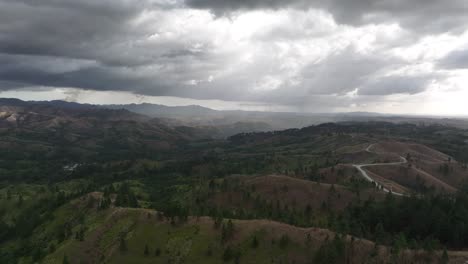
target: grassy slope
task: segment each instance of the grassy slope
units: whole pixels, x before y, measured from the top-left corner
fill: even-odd
[[[215,228],[212,219],[207,217],[189,218],[187,222],[172,225],[168,219],[160,219],[156,212],[144,209],[111,208],[103,211],[89,209],[85,219],[85,224],[88,228],[84,241],[79,241],[73,238],[68,239],[57,246],[57,250],[46,257],[42,263],[61,263],[65,254],[71,263],[223,263],[222,256],[225,248],[229,246],[241,253],[241,263],[311,263],[316,252],[325,241],[331,241],[335,234],[327,230],[314,228],[300,228],[276,222],[264,220],[233,220],[234,226],[234,236],[222,244],[220,238],[221,230]],[[356,239],[352,244],[349,236],[346,240],[346,257],[353,263],[384,263],[382,259],[392,259],[388,249],[381,247],[377,256],[370,257],[375,245],[370,241]],[[424,253],[406,251],[394,258],[400,263],[424,263],[428,260],[437,261],[438,253],[428,256]],[[57,215],[68,214],[70,208],[82,203],[83,200],[63,206],[57,211]],[[123,234],[128,250],[124,252],[119,251],[120,238]],[[290,242],[282,246],[279,241],[282,235],[287,235]],[[253,235],[257,237],[259,244],[258,248],[252,248]],[[145,244],[149,249],[149,255],[144,254]],[[157,257],[155,249],[160,249],[161,254]],[[312,238],[307,243],[307,234]],[[232,259],[229,263],[235,263]]]
[[[39,243],[48,253],[41,263],[61,263],[66,255],[70,263],[221,263],[224,250],[228,246],[241,253],[241,263],[300,263],[310,263],[321,246],[333,240],[335,234],[325,229],[313,228],[302,228],[267,220],[234,220],[234,236],[224,243],[221,243],[221,228],[215,229],[213,219],[206,217],[189,217],[187,222],[172,224],[169,219],[158,216],[156,211],[145,209],[118,208],[114,207],[104,210],[97,210],[97,202],[101,197],[102,193],[91,193],[83,197],[75,199],[53,211],[53,217],[35,229],[33,235],[28,237],[28,241],[35,244]],[[351,240],[348,236],[347,240],[345,254],[351,263],[385,263],[392,259],[396,260],[400,263],[426,263],[427,259],[437,263],[440,253],[434,253],[431,257],[422,252],[405,251],[397,257],[391,255],[389,249],[381,247],[377,256],[371,257],[374,247],[373,243],[366,240],[356,239],[351,247]],[[289,182],[288,192],[294,192],[294,188],[305,185],[305,189],[315,192],[315,186],[326,186],[326,192],[330,189],[330,185],[310,183],[300,180],[282,176],[264,176],[264,178],[254,178],[249,180],[257,184],[260,194],[262,188],[257,181],[269,183],[266,187],[275,186],[268,179],[278,179],[281,186]],[[70,225],[71,234],[62,241],[58,241],[57,234],[66,224]],[[120,239],[123,235],[128,249],[125,253],[119,250]],[[283,248],[279,242],[282,235],[287,235],[291,241]],[[452,252],[453,261],[465,258],[466,253]],[[83,241],[76,239],[75,235],[83,227],[85,231]],[[5,251],[17,241],[11,241],[0,246]],[[252,248],[252,240],[255,235],[259,242],[258,248]],[[335,186],[338,193],[344,196],[343,187]],[[32,186],[19,187],[33,192],[36,187]],[[20,263],[32,263],[31,258],[21,259]],[[26,206],[32,197],[25,195],[24,203]],[[146,244],[149,249],[149,255],[144,254]],[[157,248],[161,251],[159,257],[155,253]],[[70,183],[68,187],[70,188],[79,183]],[[310,242],[307,242],[307,234],[310,234]],[[234,263],[234,259],[227,262]]]
[[[343,210],[349,203],[366,200],[370,197],[379,200],[384,198],[385,194],[371,187],[361,189],[359,195],[350,188],[340,185],[334,185],[310,181],[282,175],[268,175],[266,176],[237,176],[240,182],[240,186],[236,186],[226,191],[222,190],[217,192],[209,199],[209,203],[212,203],[219,207],[230,208],[228,207],[247,208],[251,207],[257,196],[263,200],[274,205],[277,201],[282,207],[287,206],[292,209],[303,210],[309,205],[313,210],[319,210],[323,203],[327,203],[331,210]],[[249,200],[244,198],[242,193],[249,189],[252,196]]]
[[[409,163],[399,166],[366,167],[366,169],[386,181],[392,182],[396,185],[400,185],[404,188],[408,188],[417,192],[424,188],[431,188],[437,191],[451,193],[455,192],[460,185],[468,178],[468,172],[462,168],[461,164],[456,161],[452,160],[447,155],[423,145],[419,144],[394,141],[385,141],[377,143],[372,150],[378,153],[390,153],[399,155],[405,157],[409,157]],[[448,166],[448,172],[444,173],[440,168],[443,166]]]

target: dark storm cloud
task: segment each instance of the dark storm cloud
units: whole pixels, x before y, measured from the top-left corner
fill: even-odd
[[[443,68],[452,69],[468,69],[468,49],[459,49],[461,50],[457,50],[450,53],[445,57],[439,61],[438,65]]]
[[[418,76],[390,76],[384,77],[371,81],[364,86],[358,90],[358,95],[378,95],[401,94],[415,94],[420,93],[426,90],[428,86],[434,77],[426,75],[420,75]]]
[[[463,23],[468,21],[467,15],[468,7],[465,0],[452,0],[448,1],[440,0],[336,0],[229,0],[222,1],[216,0],[184,0],[187,5],[195,8],[208,9],[219,15],[229,14],[234,11],[265,9],[295,8],[299,9],[312,8],[322,9],[330,12],[338,23],[356,25],[360,25],[375,22],[396,22],[401,24],[405,27],[419,31],[428,32],[437,32],[451,30],[462,30],[464,26]]]
[[[13,0],[0,0],[0,52],[11,54],[43,55],[74,58],[98,60],[107,64],[137,65],[149,63],[149,58],[145,56],[138,56],[138,54],[125,54],[124,49],[131,48],[135,41],[150,33],[144,28],[135,28],[131,21],[145,10],[161,6],[149,1],[139,1],[117,0],[113,1],[107,0],[100,1],[82,0],[70,1],[48,0],[41,1]]]
[[[150,95],[184,95],[184,89],[190,92],[190,88],[179,84],[190,78],[195,79],[202,76],[207,67],[203,61],[210,61],[209,55],[203,50],[195,50],[182,40],[174,39],[165,39],[155,44],[148,41],[149,36],[158,32],[154,29],[133,22],[146,11],[169,9],[170,5],[163,2],[153,1],[106,0],[102,1],[86,0],[66,1],[52,0],[36,1],[0,0],[0,78],[1,82],[0,90],[8,90],[23,86],[72,87],[97,90],[123,90]],[[149,68],[154,68],[153,74],[143,73]]]
[[[140,76],[138,73],[138,68],[116,67],[97,65],[82,67],[77,66],[76,68],[69,71],[53,71],[49,68],[40,69],[31,66],[23,67],[21,65],[10,65],[10,67],[0,67],[0,80],[4,81],[2,88],[7,90],[34,85],[34,86],[57,87],[74,87],[89,90],[118,91],[130,91],[138,94],[166,96],[166,95],[185,96],[190,95],[195,98],[196,91],[192,91],[194,87],[179,84],[189,76],[198,74],[194,71],[189,69],[189,66],[176,65],[178,70],[161,70],[159,75],[153,76]],[[185,70],[190,73],[183,74]],[[175,72],[181,72],[180,76]]]
[[[188,0],[184,6],[181,1],[163,0],[73,0],[0,0],[0,90],[12,90],[24,87],[67,87],[103,91],[126,91],[141,95],[176,96],[189,98],[254,101],[298,106],[311,104],[323,108],[349,104],[351,99],[345,99],[346,94],[358,89],[358,95],[387,95],[395,93],[415,94],[424,91],[431,80],[431,76],[378,78],[388,71],[402,66],[406,63],[379,49],[363,52],[354,46],[359,45],[361,33],[351,34],[355,28],[346,26],[342,31],[326,13],[324,24],[318,23],[319,18],[303,13],[309,19],[300,25],[293,20],[284,20],[282,25],[268,25],[251,34],[245,24],[224,30],[232,21],[222,18],[214,19],[207,11],[187,10],[187,6],[199,9],[208,9],[220,15],[242,10],[295,8],[293,9],[321,8],[331,13],[338,22],[353,25],[361,25],[373,21],[396,21],[413,28],[420,28],[431,32],[446,29],[456,29],[464,17],[462,13],[467,11],[460,0],[443,4],[439,1],[342,0],[314,1],[252,0],[248,1]],[[450,56],[445,61],[459,65],[463,64]],[[344,43],[328,49],[328,41]],[[197,27],[191,28],[191,22],[200,23]],[[315,39],[327,45],[314,44]],[[390,41],[398,42],[400,38],[396,37]],[[337,35],[328,40],[328,35]],[[336,100],[336,95],[344,99]],[[307,49],[316,49],[313,53]]]

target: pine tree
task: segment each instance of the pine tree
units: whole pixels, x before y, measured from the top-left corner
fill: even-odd
[[[220,227],[223,221],[223,218],[220,216],[219,216],[215,218],[214,221],[214,228],[217,229]]]
[[[144,255],[147,256],[149,255],[149,248],[147,244],[146,243],[144,251]]]
[[[227,262],[231,260],[233,257],[233,251],[230,246],[227,246],[224,251],[223,254],[223,261]]]
[[[286,235],[282,235],[279,242],[279,245],[281,249],[285,249],[288,246],[290,238],[289,240],[289,237]]]
[[[440,263],[443,264],[447,264],[449,262],[449,258],[446,248],[444,248],[441,258]]]
[[[85,230],[82,226],[82,228],[80,228],[79,233],[79,241],[84,241],[84,236]]]
[[[386,233],[382,224],[382,223],[379,222],[376,226],[375,231],[375,239],[376,243],[381,244],[383,244],[385,242],[386,238]]]
[[[310,246],[311,242],[311,236],[309,232],[306,237],[306,245],[309,246]]]
[[[407,248],[407,241],[405,236],[403,233],[399,233],[401,234],[396,235],[394,239],[393,249],[397,255],[398,255],[401,249],[403,249]]]
[[[20,194],[18,198],[18,206],[21,207],[23,203],[23,196]]]
[[[232,237],[232,236],[234,232],[234,227],[233,223],[231,219],[229,219],[227,223],[227,231],[229,238]]]
[[[371,257],[376,257],[378,255],[379,247],[377,243],[374,243],[374,246],[372,251],[371,252]]]
[[[312,209],[310,205],[311,204],[307,204],[307,205],[304,212],[306,217],[307,221],[309,221],[311,217]]]
[[[252,241],[252,248],[258,248],[259,244],[258,240],[256,236],[255,235]]]
[[[221,238],[222,242],[226,242],[228,240],[232,238],[234,231],[234,227],[233,223],[231,219],[229,219],[227,223],[222,225],[222,229]]]
[[[69,264],[68,258],[65,254],[62,261],[62,264]]]
[[[241,253],[240,250],[236,250],[234,253],[234,263],[236,264],[240,264]]]
[[[120,252],[125,252],[127,251],[127,247],[126,242],[123,236],[121,236],[120,241],[120,243],[119,248]]]

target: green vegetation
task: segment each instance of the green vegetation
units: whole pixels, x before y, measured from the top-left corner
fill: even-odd
[[[193,135],[197,130],[172,128],[135,116],[115,121],[113,112],[99,111],[93,114],[86,112],[65,114],[71,121],[48,127],[37,123],[1,129],[0,168],[0,263],[76,263],[80,260],[109,263],[283,263],[287,260],[298,263],[347,263],[382,258],[388,253],[395,260],[412,257],[406,250],[422,250],[442,263],[447,263],[450,255],[446,249],[462,249],[468,247],[468,188],[461,188],[463,180],[454,177],[466,171],[468,149],[465,131],[449,127],[380,123],[355,123],[329,124],[275,132],[240,134],[225,140],[202,139]],[[417,195],[405,197],[386,195],[361,178],[356,171],[339,164],[373,162],[380,158],[376,153],[352,154],[372,143],[384,139],[396,139],[426,144],[452,156],[432,169],[444,176],[440,179],[460,183],[456,193],[439,193],[424,185],[421,176],[413,190],[420,191]],[[259,175],[279,174],[286,178],[267,178],[273,182],[261,182]],[[368,241],[359,248],[362,252],[354,251],[361,238],[376,241],[375,245]],[[418,156],[406,153],[407,159],[417,165]],[[326,234],[310,228],[329,229]],[[281,183],[274,186],[273,179]]]

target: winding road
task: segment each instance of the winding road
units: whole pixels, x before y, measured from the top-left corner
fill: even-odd
[[[374,183],[378,188],[383,190],[385,192],[390,192],[395,195],[400,196],[407,196],[406,194],[395,192],[392,191],[387,189],[380,184],[369,176],[367,172],[362,168],[364,167],[377,166],[386,166],[406,164],[407,163],[407,159],[401,156],[400,155],[401,162],[382,163],[366,164],[352,164],[352,166],[356,168],[362,175],[364,178],[370,182]],[[376,153],[369,150],[376,144],[374,143],[375,144],[371,144],[364,150],[370,153]]]

